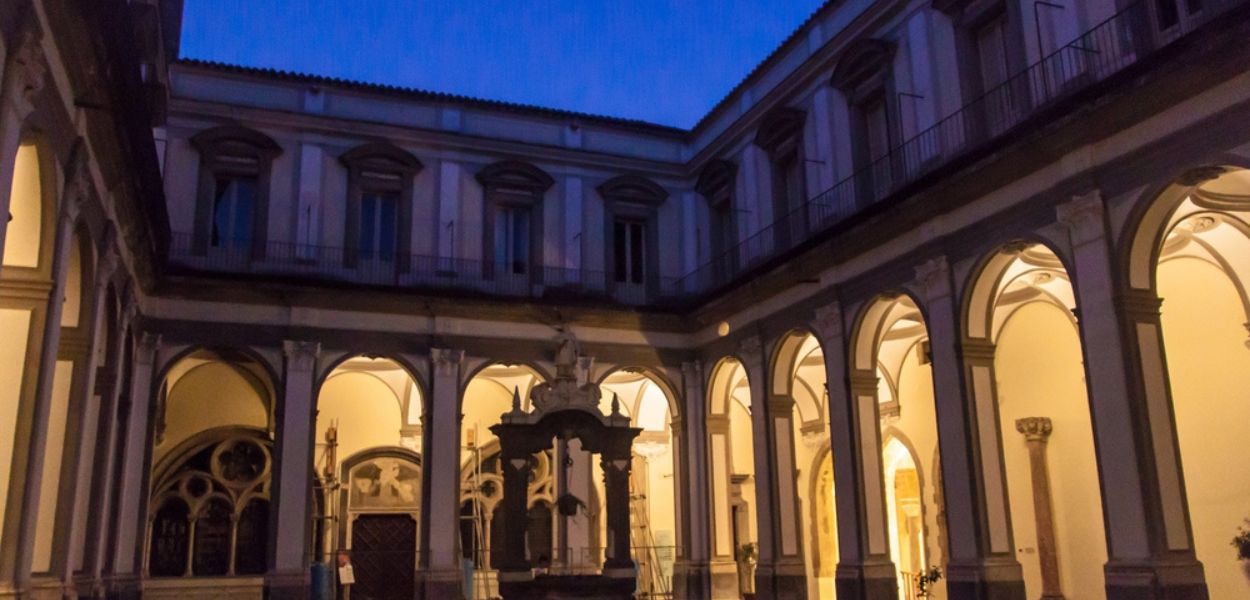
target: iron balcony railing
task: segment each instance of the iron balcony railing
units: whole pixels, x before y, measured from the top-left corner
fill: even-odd
[[[378,255],[351,248],[311,245],[282,242],[257,242],[250,240],[218,240],[216,244],[188,233],[175,233],[171,235],[170,264],[184,270],[203,273],[240,274],[275,279],[311,280],[371,286],[458,290],[498,296],[537,298],[585,299],[639,306],[675,295],[675,278],[660,278],[644,283],[616,281],[614,275],[603,271],[419,255]]]
[[[276,242],[212,246],[187,234],[172,235],[169,261],[175,266],[199,271],[291,277],[381,286],[465,290],[501,296],[581,298],[639,306],[680,302],[704,296],[768,265],[769,261],[825,234],[854,215],[898,193],[922,177],[1009,135],[1046,110],[1105,80],[1250,0],[1140,0],[1124,9],[860,169],[682,277],[649,277],[646,283],[619,282],[603,271],[535,265],[521,267],[488,261],[416,255],[372,259],[353,249]]]
[[[1134,3],[920,133],[845,178],[678,280],[677,289],[686,294],[704,294],[727,285],[766,264],[768,260],[826,233],[836,225],[956,159],[1005,136],[1028,119],[1137,62],[1248,0],[1175,0],[1177,12],[1159,13],[1161,2],[1151,0]]]

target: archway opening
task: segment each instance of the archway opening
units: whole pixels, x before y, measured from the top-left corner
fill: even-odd
[[[856,397],[875,395],[879,417],[879,431],[882,444],[880,457],[886,497],[882,503],[886,511],[885,519],[872,519],[886,524],[890,555],[894,563],[901,597],[908,597],[917,590],[923,570],[931,566],[946,567],[944,499],[942,495],[935,399],[927,327],[921,311],[909,295],[893,297],[880,297],[870,304],[860,323],[853,349],[852,386]],[[907,448],[908,462],[902,464],[897,446],[889,446],[890,440]],[[900,507],[895,504],[901,496],[905,501],[905,519],[899,524]],[[931,597],[942,598],[945,592],[939,585]]]
[[[613,399],[617,401],[619,412],[630,417],[632,426],[643,430],[634,441],[630,488],[631,518],[631,546],[638,571],[637,595],[641,598],[667,598],[672,596],[672,574],[677,552],[679,529],[676,484],[677,450],[674,446],[671,409],[675,401],[666,385],[645,370],[637,369],[615,370],[601,382],[600,411],[611,414]],[[600,468],[596,462],[596,471],[591,479],[597,498],[607,498]],[[600,519],[601,535],[606,538],[606,520]],[[566,475],[565,479],[573,485],[577,480]]]
[[[421,385],[404,365],[387,358],[356,356],[343,361],[327,375],[318,390],[313,464],[316,474],[313,492],[319,513],[315,520],[313,550],[318,559],[330,563],[336,551],[345,550],[351,554],[357,583],[354,590],[367,596],[384,589],[406,590],[415,585],[410,574],[416,570],[421,526],[423,471],[422,466],[424,397]]]
[[[274,389],[270,373],[259,361],[242,352],[197,350],[176,361],[167,371],[160,387],[154,440],[147,562],[145,566],[151,577],[208,577],[264,574],[268,552],[270,481],[273,468],[273,409]]]
[[[734,358],[724,358],[713,369],[708,392],[709,413],[707,422],[710,465],[712,470],[708,477],[712,507],[712,574],[714,579],[736,587],[738,594],[754,593],[754,570],[758,549],[754,440],[752,417],[752,398],[746,371],[742,364]]]
[[[462,403],[460,470],[460,545],[462,556],[474,565],[474,577],[467,597],[477,600],[498,597],[497,565],[502,563],[501,505],[504,491],[499,441],[489,428],[501,421],[500,416],[512,409],[514,398],[524,412],[531,412],[530,392],[546,379],[535,369],[526,365],[495,363],[481,368],[466,385]],[[594,565],[595,558],[602,560],[601,543],[587,544],[576,554],[570,552],[562,556],[556,555],[557,524],[555,506],[557,495],[554,451],[543,451],[531,457],[527,504],[528,525],[526,549],[532,564],[562,562],[564,567]],[[582,522],[583,528],[587,533],[600,531]]]
[[[1246,290],[1250,280],[1250,170],[1226,170],[1223,174],[1188,191],[1176,205],[1156,242],[1154,272],[1157,295],[1162,299],[1161,320],[1166,361],[1195,554],[1202,562],[1211,598],[1235,597],[1245,592],[1245,580],[1229,542],[1248,515],[1245,499],[1250,497],[1250,469],[1229,468],[1229,458],[1244,455],[1244,440],[1250,438],[1250,406],[1244,391],[1250,388],[1250,308]]]
[[[1059,258],[1044,244],[1013,244],[991,257],[973,289],[968,318],[968,349],[981,345],[993,354],[992,365],[973,366],[974,386],[984,379],[994,389],[974,392],[991,394],[998,417],[1001,465],[995,459],[985,471],[989,477],[1005,476],[1016,557],[1022,567],[1026,592],[1031,597],[1079,593],[1094,598],[1104,598],[1103,567],[1107,559],[1101,500],[1093,432],[1076,313],[1075,296],[1068,273]]]
[[[794,443],[793,492],[797,497],[799,536],[803,545],[808,598],[828,600],[836,597],[834,578],[838,559],[836,518],[834,499],[832,460],[829,432],[825,368],[823,351],[815,336],[797,330],[784,336],[778,346],[773,365],[773,393],[792,399],[792,432]]]

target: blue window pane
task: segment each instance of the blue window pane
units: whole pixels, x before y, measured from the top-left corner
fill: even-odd
[[[396,254],[397,212],[397,199],[393,196],[378,196],[378,211],[379,215],[377,239],[378,245],[377,249],[379,258],[388,262],[393,260]]]
[[[377,224],[377,197],[370,194],[364,194],[361,200],[359,238],[358,248],[362,259],[372,259],[376,245],[375,235]]]
[[[527,271],[529,248],[529,211],[525,209],[515,209],[514,216],[512,246],[512,269],[514,273],[522,274]]]
[[[234,182],[235,190],[234,223],[231,233],[231,237],[234,241],[235,247],[244,248],[248,246],[250,242],[253,225],[254,201],[255,191],[253,182],[248,180],[237,180]]]

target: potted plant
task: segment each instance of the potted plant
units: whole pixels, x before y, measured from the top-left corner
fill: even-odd
[[[916,595],[921,598],[928,598],[933,594],[934,586],[943,577],[941,569],[936,566],[932,566],[927,570],[916,577],[918,590]]]
[[[1237,551],[1237,556],[1241,563],[1243,572],[1249,582],[1250,580],[1250,517],[1244,521],[1245,527],[1239,527],[1236,535],[1231,542],[1231,545],[1235,547]]]

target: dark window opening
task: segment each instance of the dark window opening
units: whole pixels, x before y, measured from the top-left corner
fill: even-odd
[[[645,222],[630,220],[619,220],[614,223],[614,277],[616,282],[639,284],[643,283],[645,270],[644,233]]]
[[[500,206],[496,212],[494,237],[495,263],[511,274],[523,275],[529,271],[531,213],[529,207],[515,206]]]
[[[389,262],[394,260],[397,250],[398,197],[394,194],[364,193],[361,198],[360,207],[360,224],[358,246],[361,260],[375,260]]]
[[[215,180],[212,219],[210,226],[210,246],[216,248],[246,248],[250,246],[253,228],[257,182],[253,177],[218,176]]]

